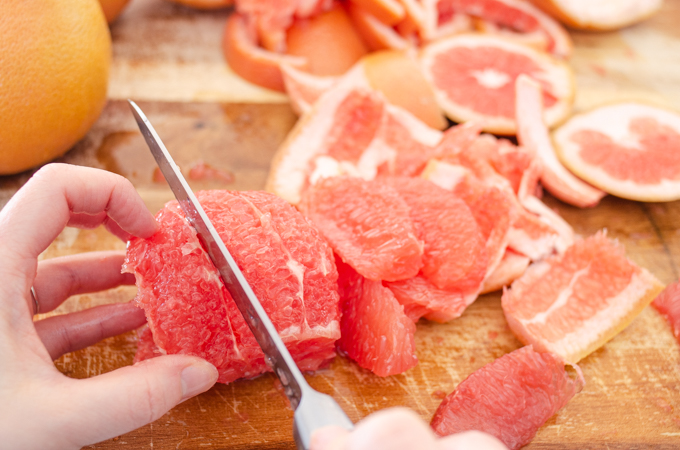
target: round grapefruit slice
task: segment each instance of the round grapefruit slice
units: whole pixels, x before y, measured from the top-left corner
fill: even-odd
[[[663,2],[662,0],[620,0],[613,2],[606,0],[529,0],[534,4],[562,22],[569,27],[586,30],[611,30],[621,28],[644,20],[659,10]]]
[[[604,106],[573,117],[553,133],[557,154],[564,165],[585,181],[606,192],[624,198],[640,201],[670,201],[680,199],[680,115],[671,111],[643,104],[630,102]]]
[[[337,288],[337,275],[331,250],[315,228],[294,208],[283,200],[269,193],[258,192],[200,191],[197,197],[290,351],[302,370],[315,370],[333,358],[335,341],[340,337],[340,315]],[[124,270],[135,274],[138,290],[135,300],[145,311],[154,342],[160,352],[167,354],[189,354],[202,357],[217,366],[220,382],[227,383],[237,379],[254,377],[269,370],[261,350],[191,226],[186,219],[177,202],[173,200],[155,216],[159,224],[159,231],[148,239],[131,239]],[[140,357],[153,355],[148,342],[142,341]]]
[[[280,68],[281,63],[297,68],[304,68],[307,64],[307,60],[303,58],[271,52],[260,48],[257,44],[257,34],[254,28],[249,25],[245,16],[238,13],[232,13],[227,20],[222,45],[225,58],[230,68],[241,77],[250,82],[270,89],[284,92],[284,83]]]
[[[316,225],[338,255],[364,277],[376,281],[384,280],[393,281],[410,278],[416,275],[422,267],[423,244],[417,237],[415,228],[409,214],[409,207],[395,190],[383,183],[351,177],[330,177],[321,180],[307,190],[298,206],[309,219]]]
[[[550,257],[529,267],[523,276],[516,280],[502,296],[502,307],[511,329],[522,342],[533,345],[539,351],[551,352],[567,363],[576,363],[611,339],[629,324],[663,289],[663,285],[648,271],[637,266],[625,257],[623,246],[607,238],[605,234],[600,232],[584,240],[577,241],[562,255]]]
[[[676,282],[667,286],[661,294],[653,301],[652,306],[661,314],[665,317],[671,326],[675,337],[677,338],[680,344],[680,282]]]
[[[557,158],[554,148],[550,139],[549,132],[543,121],[542,92],[540,84],[525,75],[520,75],[516,82],[516,114],[518,126],[517,137],[520,144],[526,149],[539,157],[543,164],[543,168],[540,178],[543,185],[551,194],[569,204],[583,208],[596,206],[606,193],[587,184],[575,176],[564,167]]]
[[[338,343],[338,348],[361,366],[382,377],[403,373],[417,364],[414,336],[416,329],[415,323],[405,314],[403,306],[399,304],[390,290],[379,282],[365,279],[349,266],[338,259],[339,285],[342,312],[341,327],[341,337]]]
[[[426,45],[422,51],[421,62],[426,77],[433,85],[438,102],[448,117],[457,122],[474,121],[483,124],[486,131],[501,134],[516,134],[515,113],[515,80],[521,74],[527,74],[540,82],[544,88],[543,100],[545,105],[544,120],[548,126],[552,126],[566,118],[570,111],[574,93],[573,73],[567,64],[534,49],[493,36],[467,34],[448,38]]]
[[[579,378],[572,380],[567,373],[562,362],[549,353],[539,353],[533,350],[531,346],[526,346],[507,354],[476,371],[458,385],[454,391],[445,398],[436,411],[432,420],[431,425],[437,435],[444,436],[470,430],[476,430],[488,433],[498,438],[511,450],[519,449],[531,441],[540,427],[559,410],[577,393],[581,391],[585,383],[579,369]]]

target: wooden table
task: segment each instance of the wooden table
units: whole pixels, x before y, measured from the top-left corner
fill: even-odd
[[[198,12],[156,0],[135,0],[111,28],[114,44],[109,103],[91,132],[61,161],[107,169],[130,178],[153,213],[173,197],[168,188],[152,181],[155,165],[123,100],[128,97],[137,100],[183,168],[200,160],[235,174],[232,184],[191,181],[193,188],[262,189],[272,155],[296,120],[284,96],[249,85],[230,72],[220,52],[220,37],[229,11]],[[680,448],[680,349],[665,321],[649,307],[627,329],[580,364],[587,381],[585,389],[542,427],[528,449],[606,449]],[[401,405],[413,408],[428,421],[444,395],[475,370],[521,345],[508,329],[500,307],[499,293],[482,296],[458,319],[447,324],[419,323],[416,338],[419,366],[401,375],[381,379],[339,356],[330,367],[307,376],[312,386],[335,397],[354,421],[382,408]],[[294,449],[291,434],[292,412],[275,378],[269,374],[256,379],[217,386],[201,396],[181,404],[153,424],[90,448],[153,448]],[[576,48],[572,61],[578,86],[577,111],[603,102],[634,97],[680,108],[680,0],[667,0],[662,12],[643,24],[616,32],[603,34],[573,33]],[[667,283],[677,280],[680,254],[680,202],[647,204],[606,197],[598,207],[588,210],[575,209],[547,196],[546,200],[584,237],[606,227],[610,236],[625,243],[629,257]],[[131,363],[136,347],[134,333],[128,333],[58,359],[56,366],[68,376],[79,378],[94,376]],[[65,230],[42,258],[101,249],[124,249],[125,245],[101,230]],[[110,302],[129,301],[136,291],[129,287],[71,298],[56,312],[61,313]],[[0,178],[0,208],[31,173]]]

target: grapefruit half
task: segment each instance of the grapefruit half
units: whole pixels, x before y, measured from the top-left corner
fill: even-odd
[[[515,81],[519,75],[526,74],[539,81],[544,88],[543,102],[545,106],[544,119],[547,125],[551,127],[565,119],[570,111],[574,95],[573,73],[567,64],[537,50],[495,36],[476,34],[467,34],[447,38],[426,45],[421,52],[421,62],[425,76],[433,85],[438,102],[448,117],[457,122],[474,121],[483,124],[485,130],[493,133],[511,135],[516,133],[515,112]]]
[[[640,201],[671,201],[680,199],[680,114],[667,110],[639,103],[629,102],[604,106],[573,117],[553,133],[553,138],[558,156],[567,168],[592,185],[608,193],[624,198]]]
[[[553,353],[564,361],[574,364],[601,346],[625,328],[663,289],[663,285],[648,271],[637,266],[625,257],[623,246],[607,238],[605,234],[600,232],[584,240],[577,241],[562,255],[550,257],[529,267],[523,276],[516,280],[502,296],[502,307],[511,329],[522,342],[533,345],[537,350]]]

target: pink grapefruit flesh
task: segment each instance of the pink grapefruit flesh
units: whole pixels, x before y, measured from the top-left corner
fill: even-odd
[[[652,306],[667,319],[673,331],[673,333],[680,344],[680,282],[676,282],[667,286],[661,294],[653,301]]]
[[[540,427],[584,387],[584,381],[579,370],[579,378],[573,381],[567,373],[562,362],[549,353],[539,353],[533,350],[531,346],[526,346],[503,356],[473,373],[456,387],[454,391],[446,397],[435,413],[430,425],[439,436],[445,436],[469,430],[483,431],[497,437],[511,450],[516,450],[530,442]]]

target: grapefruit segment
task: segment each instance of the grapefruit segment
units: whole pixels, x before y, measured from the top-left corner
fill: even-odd
[[[543,185],[551,194],[569,204],[583,208],[596,206],[606,193],[591,186],[577,178],[560,163],[551,142],[548,130],[543,121],[542,91],[540,84],[525,75],[520,75],[516,82],[516,114],[518,127],[517,132],[518,142],[524,147],[535,154],[541,159],[543,167],[542,173],[540,178]]]
[[[493,272],[485,279],[481,289],[481,294],[493,292],[511,284],[515,280],[521,276],[525,272],[531,261],[529,257],[519,254],[507,248],[501,261]]]
[[[405,15],[405,10],[402,4],[397,0],[349,0],[365,10],[381,22],[387,25],[395,25],[404,19]]]
[[[238,13],[232,13],[227,20],[222,45],[225,58],[230,68],[237,74],[249,82],[277,91],[284,91],[284,83],[280,68],[280,64],[286,64],[292,67],[299,68],[305,67],[307,63],[306,59],[272,52],[260,48],[257,44],[256,31],[249,26],[245,16]]]
[[[534,4],[569,27],[584,30],[613,30],[637,23],[647,18],[659,10],[662,4],[662,0],[620,0],[613,3],[606,0],[585,1],[561,0],[529,0]]]
[[[673,333],[680,344],[680,282],[676,282],[667,286],[661,294],[653,301],[652,305],[658,312],[664,316],[669,323],[673,331]]]
[[[340,314],[337,293],[337,273],[330,249],[315,229],[293,207],[274,195],[262,192],[200,191],[197,197],[296,361],[302,370],[315,370],[328,362],[334,356],[333,347],[340,334]],[[124,270],[136,274],[138,292],[135,301],[145,311],[154,342],[160,352],[168,354],[189,354],[202,357],[217,366],[220,382],[227,383],[240,378],[250,378],[270,370],[265,363],[263,354],[191,226],[185,218],[177,202],[173,201],[158,213],[159,231],[149,239],[134,238],[130,241]],[[152,355],[147,344],[139,350]]]
[[[483,124],[486,131],[498,134],[515,134],[515,80],[521,74],[527,74],[540,81],[544,86],[545,121],[550,127],[564,119],[569,113],[574,94],[573,75],[568,65],[534,49],[493,36],[477,34],[467,34],[446,38],[426,45],[421,52],[421,62],[425,76],[433,85],[438,102],[448,117],[457,122],[476,121]]]
[[[286,92],[289,96],[292,108],[296,114],[301,115],[311,110],[313,105],[323,93],[331,89],[338,81],[339,77],[329,76],[316,76],[283,63],[280,67]]]
[[[333,177],[322,179],[307,190],[299,206],[305,215],[316,225],[338,255],[364,277],[376,281],[384,280],[393,281],[414,277],[422,267],[423,245],[416,235],[413,223],[409,215],[409,208],[396,191],[383,183],[348,177]]]
[[[563,255],[553,256],[532,265],[502,296],[502,307],[511,329],[521,341],[533,345],[537,350],[551,352],[567,363],[576,363],[612,338],[625,327],[656,297],[663,287],[653,275],[626,259],[623,246],[607,238],[605,234],[600,232],[584,240],[576,241]]]
[[[454,391],[446,397],[435,412],[431,426],[440,437],[470,430],[476,430],[488,433],[498,438],[511,450],[516,450],[530,442],[539,428],[577,393],[581,391],[585,383],[579,369],[579,378],[573,381],[567,373],[562,362],[549,353],[539,353],[533,350],[531,346],[526,346],[507,354],[476,371],[458,385]]]
[[[341,332],[338,348],[361,366],[382,377],[403,373],[417,364],[414,336],[416,329],[415,323],[404,314],[404,307],[399,304],[392,293],[378,281],[367,280],[359,275],[349,266],[338,260],[339,282],[342,309]]]
[[[638,103],[630,102],[605,106],[574,116],[553,133],[558,157],[565,166],[585,181],[606,192],[624,198],[640,201],[671,201],[680,199],[680,115],[671,111]]]
[[[411,47],[411,44],[403,37],[391,26],[383,22],[364,8],[355,3],[350,3],[349,8],[350,16],[357,30],[371,50],[384,50],[388,49],[405,50]]]

